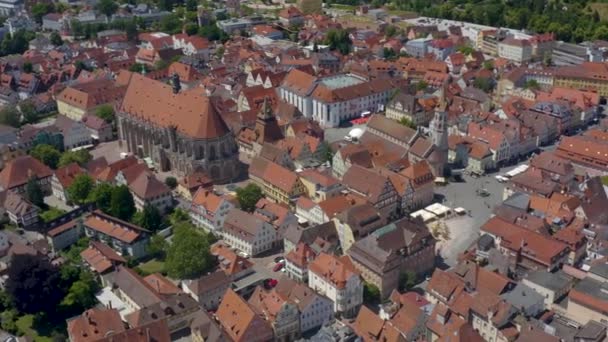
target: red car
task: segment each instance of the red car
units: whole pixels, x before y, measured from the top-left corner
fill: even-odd
[[[284,263],[280,262],[274,265],[276,266],[273,267],[273,271],[276,272],[280,271],[284,266]]]

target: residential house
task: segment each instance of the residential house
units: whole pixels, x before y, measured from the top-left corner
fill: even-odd
[[[119,255],[109,246],[99,241],[90,241],[89,247],[82,251],[80,255],[85,264],[96,274],[99,275],[102,281],[105,280],[103,276],[111,272],[113,272],[121,265],[126,265],[127,261],[126,259]],[[108,285],[107,283],[102,285]]]
[[[238,209],[231,209],[228,213],[224,221],[222,235],[227,244],[241,251],[246,255],[250,256],[254,256],[273,248],[277,243],[277,234],[274,228],[271,224],[260,218]]]
[[[286,27],[295,26],[299,26],[304,24],[304,16],[298,8],[294,6],[289,6],[279,11],[279,21]]]
[[[276,293],[297,305],[299,313],[299,323],[300,331],[303,333],[319,327],[328,322],[333,318],[333,305],[332,301],[325,297],[317,294],[310,288],[304,284],[298,283],[286,278],[282,278],[275,289]]]
[[[283,342],[293,341],[300,337],[300,317],[298,307],[296,303],[281,295],[274,289],[267,292],[262,286],[257,286],[248,301],[249,305],[272,326],[274,333],[275,340]]]
[[[143,172],[132,182],[128,186],[131,193],[134,199],[136,209],[142,212],[146,205],[152,206],[159,210],[159,212],[164,213],[173,206],[173,200],[171,190],[167,185],[160,181],[151,173]]]
[[[320,251],[324,251],[331,253],[339,247],[339,239],[335,224],[332,220],[327,223],[305,227],[299,225],[289,227],[285,233],[283,239],[284,253],[287,254],[295,249],[300,242],[314,247],[316,245]]]
[[[229,337],[236,342],[265,342],[274,339],[273,329],[270,324],[259,315],[256,312],[252,306],[231,289],[228,289],[225,294],[219,307],[216,313],[217,320]]]
[[[66,116],[62,115],[58,115],[53,126],[57,127],[63,136],[63,149],[68,150],[79,147],[90,145],[92,142],[92,140],[90,132],[82,121],[76,121]]]
[[[393,289],[398,288],[401,275],[410,272],[418,276],[428,274],[434,269],[435,261],[435,240],[424,225],[406,219],[402,219],[375,231],[366,237],[354,243],[348,252],[353,264],[365,281],[378,287],[383,297],[387,297]]]
[[[593,320],[600,322],[608,321],[607,309],[608,301],[608,296],[606,293],[606,288],[608,283],[596,280],[590,277],[587,277],[578,282],[570,291],[568,295],[568,301],[566,313],[566,317],[582,325],[586,324]]]
[[[86,127],[89,131],[91,139],[95,142],[105,142],[113,140],[113,131],[112,124],[107,122],[95,115],[88,114],[88,115],[83,116],[82,121]]]
[[[518,266],[530,269],[544,269],[548,271],[554,270],[567,262],[570,250],[567,245],[551,237],[540,234],[507,222],[502,219],[494,216],[481,227],[481,234],[488,234],[494,238],[494,242],[500,252],[508,257],[513,266]]]
[[[550,273],[543,270],[540,270],[529,273],[522,281],[523,284],[533,289],[544,297],[544,305],[545,309],[550,310],[552,309],[554,304],[565,297],[573,286],[573,279],[561,270],[553,273]]]
[[[251,179],[262,188],[263,193],[271,200],[277,203],[288,205],[292,205],[296,198],[300,196],[304,191],[304,187],[297,174],[275,163],[259,158],[253,160],[249,170]]]
[[[4,200],[3,206],[8,216],[8,218],[11,223],[20,227],[28,228],[37,224],[39,220],[39,215],[40,209],[31,203],[20,194],[13,191],[8,191]]]
[[[361,204],[350,207],[334,217],[333,221],[336,227],[341,247],[343,252],[346,254],[353,244],[358,240],[365,237],[386,224],[386,218],[380,214],[378,210],[369,204]]]
[[[339,195],[344,188],[341,182],[331,175],[331,170],[327,169],[320,170],[318,169],[307,169],[297,174],[305,189],[306,195],[314,202],[318,203]]]
[[[435,106],[437,105],[437,98],[430,96],[416,96],[400,92],[386,105],[386,117],[397,121],[406,120],[416,127],[421,126],[427,126],[433,118]]]
[[[73,342],[79,342],[100,341],[105,338],[109,338],[117,334],[123,333],[126,329],[126,327],[122,320],[118,310],[111,308],[93,308],[87,310],[81,315],[67,320],[67,328],[69,340]]]
[[[86,174],[86,170],[78,165],[78,164],[74,162],[59,168],[53,173],[51,180],[52,195],[61,201],[65,202],[69,202],[69,195],[67,190],[71,185],[75,179],[78,175]]]
[[[216,310],[220,304],[225,292],[230,288],[232,281],[230,277],[224,272],[220,270],[200,277],[196,279],[182,281],[181,287],[183,291],[191,296],[206,310]]]
[[[147,247],[150,235],[148,231],[138,226],[121,220],[103,213],[97,210],[91,213],[82,223],[84,232],[86,236],[103,242],[117,251],[121,255],[127,255],[133,258],[138,259],[147,255]]]
[[[194,172],[188,174],[182,178],[179,179],[177,187],[175,190],[180,196],[188,200],[192,201],[192,196],[196,193],[199,188],[203,188],[210,189],[213,187],[213,183],[209,177],[205,174],[200,172]]]
[[[316,257],[317,253],[308,245],[301,242],[299,242],[295,249],[286,254],[285,255],[285,267],[288,277],[295,280],[299,282],[307,282],[308,278],[308,267],[309,263],[313,261]]]
[[[46,238],[53,251],[57,252],[68,247],[69,247],[78,241],[82,235],[82,231],[80,223],[76,220],[72,220],[51,229],[46,233]]]
[[[365,197],[365,199],[382,213],[388,216],[396,211],[399,201],[399,196],[389,177],[385,176],[374,170],[361,167],[353,164],[343,176],[342,182],[348,189],[361,196]]]
[[[220,242],[213,245],[211,249],[211,254],[217,258],[218,262],[218,268],[224,272],[233,282],[241,279],[253,273],[253,263],[246,258],[239,255],[228,246]]]
[[[287,206],[272,202],[262,197],[256,204],[253,215],[271,224],[277,233],[277,236],[282,236],[285,231],[291,226],[298,224],[298,218]]]
[[[203,188],[199,188],[194,195],[192,199],[192,203],[189,209],[189,215],[195,225],[211,232],[215,232],[221,230],[228,212],[236,206],[223,195],[218,195],[207,189]]]
[[[357,165],[368,168],[372,168],[372,159],[369,150],[362,145],[356,144],[349,144],[339,149],[334,155],[332,159],[332,171],[334,176],[339,179],[342,179],[343,175],[350,169],[352,165]]]
[[[117,81],[106,79],[99,79],[93,80],[67,87],[57,97],[57,105],[59,113],[73,120],[79,121],[86,115],[95,115],[97,108],[103,105],[108,105],[112,106],[122,100],[126,90],[126,84],[122,82],[129,82],[118,77]]]
[[[51,169],[38,160],[28,155],[24,156],[18,157],[9,162],[6,166],[0,173],[0,187],[4,190],[12,190],[18,193],[24,193],[27,184],[30,179],[35,179],[42,190],[45,194],[51,194],[51,178],[53,174]]]
[[[353,317],[359,309],[363,301],[363,283],[359,273],[356,269],[348,256],[337,257],[322,252],[309,266],[308,284],[311,289],[333,301],[334,305],[334,312],[345,317]]]

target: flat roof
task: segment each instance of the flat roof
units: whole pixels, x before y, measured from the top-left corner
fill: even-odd
[[[434,203],[423,209],[426,211],[438,216],[442,216],[450,212],[451,208],[446,206],[439,203]]]
[[[325,78],[321,79],[320,83],[332,90],[343,88],[363,83],[365,82],[360,78],[350,74],[344,74],[342,75],[338,75]]]
[[[436,215],[423,209],[422,209],[410,214],[410,217],[415,218],[421,217],[420,218],[424,221],[422,222],[427,222],[436,219],[437,217]]]

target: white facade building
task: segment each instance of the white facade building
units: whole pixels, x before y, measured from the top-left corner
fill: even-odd
[[[277,235],[275,230],[271,224],[253,215],[238,209],[231,209],[228,213],[225,219],[222,232],[223,239],[231,246],[238,249],[245,254],[249,256],[254,256],[270,249],[276,245],[277,239]]]
[[[199,188],[193,197],[191,206],[189,210],[189,215],[195,225],[208,231],[213,232],[219,231],[223,227],[224,221],[229,211],[235,207],[234,204],[222,197],[215,194],[207,189]]]
[[[532,54],[533,50],[532,46],[529,40],[508,38],[498,43],[498,57],[504,58],[517,64],[521,64],[529,62],[532,58]]]
[[[334,311],[347,317],[352,317],[357,314],[359,308],[363,302],[363,283],[359,274],[356,270],[348,256],[337,257],[329,254],[322,253],[309,265],[308,286],[316,292],[330,299],[334,305]]]

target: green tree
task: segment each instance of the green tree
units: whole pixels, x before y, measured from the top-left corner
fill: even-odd
[[[60,274],[57,268],[52,265],[49,261],[42,257],[28,254],[16,254],[12,256],[10,265],[8,269],[8,279],[6,283],[6,290],[17,310],[22,313],[33,314],[43,312],[49,314],[53,314],[56,310],[57,306],[64,296],[65,291],[61,286]]]
[[[171,14],[163,17],[160,22],[160,27],[161,31],[166,32],[170,34],[174,34],[180,32],[181,30],[181,21],[179,17],[175,14]]]
[[[402,292],[408,291],[416,285],[416,274],[410,271],[406,271],[408,272],[401,273],[399,276],[399,284],[398,282],[399,291]]]
[[[197,11],[198,1],[196,0],[186,0],[185,2],[186,10],[189,11]]]
[[[174,227],[174,233],[172,242],[168,248],[166,256],[165,267],[169,276],[176,279],[192,279],[199,276],[214,266],[214,260],[210,252],[210,246],[207,234],[198,230],[189,224],[183,223]]]
[[[47,14],[53,11],[53,4],[51,3],[38,2],[31,7],[30,11],[32,15],[32,16],[38,24],[42,24],[42,17]]]
[[[100,0],[97,4],[96,9],[97,7],[97,10],[104,14],[107,18],[109,20],[112,15],[116,12],[118,8],[118,4],[113,0]]]
[[[33,72],[33,66],[31,62],[27,61],[28,62],[24,62],[23,67],[23,72],[27,74],[29,74]]]
[[[160,229],[162,223],[162,219],[161,215],[159,211],[156,207],[152,205],[146,204],[141,212],[136,212],[133,216],[133,223],[151,231],[155,231]]]
[[[329,144],[327,141],[323,141],[319,147],[320,151],[321,161],[323,163],[329,162],[332,163],[333,159],[333,153]]]
[[[327,32],[325,40],[325,44],[329,45],[331,50],[338,50],[341,54],[346,55],[350,52],[352,44],[348,31],[341,29],[331,29]]]
[[[169,66],[169,62],[161,59],[156,62],[154,66],[155,70],[163,70],[168,68]]]
[[[148,72],[150,71],[150,69],[148,65],[138,63],[134,63],[129,67],[129,71],[134,72],[142,73],[143,71]]]
[[[483,68],[489,70],[493,70],[494,68],[494,61],[492,60],[487,60],[483,62]]]
[[[364,290],[363,294],[364,300],[367,303],[374,304],[379,303],[381,299],[381,294],[379,288],[373,284],[369,283],[365,282],[367,283],[364,283]]]
[[[21,120],[21,116],[18,110],[13,106],[4,106],[0,111],[0,124],[6,125],[18,128],[20,125]]]
[[[31,100],[24,100],[26,101],[22,101],[19,105],[19,108],[23,117],[23,120],[28,123],[34,123],[38,121],[39,117],[38,113],[34,104]]]
[[[415,129],[417,128],[415,124],[412,121],[405,117],[403,117],[398,121],[400,124],[410,128]]]
[[[39,144],[34,147],[30,152],[31,156],[39,160],[54,170],[57,167],[61,154],[56,148],[50,145],[44,144]]]
[[[50,222],[60,217],[66,213],[64,210],[59,209],[57,208],[51,207],[43,212],[42,211],[39,215],[43,222]]]
[[[161,260],[165,260],[166,253],[168,246],[168,244],[164,237],[158,234],[154,234],[150,239],[150,241],[147,247],[147,251],[149,255],[157,258]]]
[[[428,83],[426,81],[422,80],[416,83],[416,90],[419,91],[425,91],[428,87]]]
[[[180,223],[185,223],[189,222],[190,218],[187,212],[180,208],[177,208],[173,210],[173,211],[169,216],[169,221],[171,225],[176,225]]]
[[[79,205],[81,205],[87,202],[94,187],[94,183],[92,178],[87,174],[81,174],[75,177],[71,185],[67,188],[67,192],[71,201]]]
[[[55,31],[53,31],[50,35],[50,42],[55,46],[59,46],[63,45],[63,41],[59,33]]]
[[[488,78],[483,77],[479,77],[474,80],[474,87],[475,87],[482,90],[487,93],[488,93],[492,91],[494,86],[492,80]]]
[[[111,215],[128,222],[136,211],[132,194],[130,192],[127,186],[123,185],[112,188],[110,204],[110,209]]]
[[[106,183],[101,183],[96,185],[94,189],[91,192],[89,201],[95,203],[97,208],[107,214],[111,214],[111,203],[112,193],[113,187]]]
[[[243,188],[237,188],[236,191],[237,199],[239,203],[242,210],[249,212],[253,212],[257,203],[263,196],[262,189],[255,184],[250,183]]]
[[[25,195],[26,199],[30,201],[33,204],[39,207],[45,207],[44,200],[44,194],[36,178],[32,177],[27,182],[25,190],[26,190]]]
[[[92,154],[87,150],[83,149],[76,151],[66,151],[62,153],[58,163],[58,167],[62,167],[70,164],[75,162],[84,168],[88,162],[92,159]]]
[[[174,189],[177,187],[178,183],[176,178],[170,176],[165,179],[165,183],[169,188]]]
[[[12,334],[16,334],[18,330],[17,328],[16,321],[18,318],[18,314],[17,310],[13,309],[8,309],[10,310],[4,310],[0,315],[1,325],[2,329]]]
[[[97,108],[95,112],[96,116],[97,116],[102,119],[108,123],[110,123],[114,120],[115,114],[114,110],[112,106],[105,104],[107,105],[102,105]]]
[[[93,275],[88,271],[84,270],[79,273],[79,279],[72,283],[67,294],[63,299],[60,305],[67,308],[71,311],[82,312],[82,311],[92,307],[97,303],[95,295],[99,289],[99,287]]]
[[[540,89],[540,85],[539,84],[536,80],[532,79],[525,81],[524,88],[527,89],[536,90]]]

